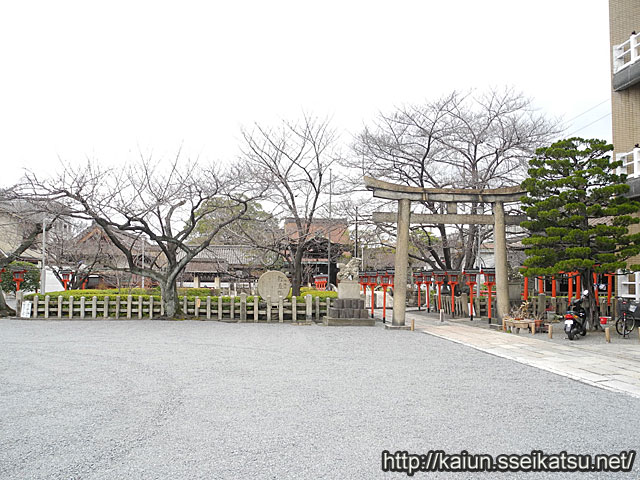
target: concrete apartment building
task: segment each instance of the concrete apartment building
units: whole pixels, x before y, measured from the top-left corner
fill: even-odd
[[[624,161],[622,170],[628,174],[628,181],[631,187],[631,194],[635,197],[640,197],[640,0],[609,0],[609,9],[612,85],[612,128],[615,159]],[[640,273],[619,277],[618,290],[620,295],[640,300]],[[631,259],[630,263],[640,264],[640,256]],[[640,226],[636,225],[632,227],[634,233],[640,230]]]
[[[609,39],[611,47],[611,111],[614,153],[616,159],[624,162],[622,171],[627,173],[632,196],[640,198],[640,0],[609,0]],[[640,300],[640,272],[618,277],[618,289],[619,295]],[[640,263],[640,257],[634,257],[629,263]],[[636,225],[631,227],[634,233],[640,230],[640,226]]]

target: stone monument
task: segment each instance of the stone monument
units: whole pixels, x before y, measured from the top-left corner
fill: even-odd
[[[259,296],[265,299],[269,297],[274,301],[277,301],[280,296],[287,297],[291,288],[291,283],[284,273],[277,271],[268,271],[260,276],[257,287]]]
[[[360,262],[359,258],[354,258],[346,264],[338,264],[339,271],[337,275],[338,282],[338,298],[332,302],[333,306],[329,308],[329,310],[323,320],[324,326],[375,326],[375,318],[369,318],[368,312],[365,308],[365,303],[364,299],[360,298],[360,286],[358,280],[358,269]]]

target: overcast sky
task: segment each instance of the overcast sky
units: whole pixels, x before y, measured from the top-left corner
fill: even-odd
[[[455,89],[466,90],[510,86],[533,98],[538,109],[552,116],[561,116],[568,121],[568,134],[611,139],[608,4],[607,0],[465,1],[396,0],[392,1],[285,1],[281,0],[189,1],[22,1],[4,2],[0,15],[0,185],[16,181],[24,169],[51,171],[59,160],[78,163],[90,156],[106,163],[125,163],[142,151],[158,158],[172,156],[182,144],[185,155],[207,161],[228,161],[236,158],[240,126],[297,118],[302,110],[332,117],[334,126],[343,131],[346,141],[379,111],[386,111],[399,104],[434,99]]]

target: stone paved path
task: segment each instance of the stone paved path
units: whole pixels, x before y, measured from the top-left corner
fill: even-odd
[[[613,346],[607,343],[597,344],[588,344],[567,341],[563,344],[549,342],[542,339],[543,334],[532,335],[524,333],[517,334],[503,333],[502,331],[477,328],[446,321],[442,324],[434,314],[428,317],[423,314],[407,312],[407,324],[414,320],[416,330],[438,337],[466,345],[485,352],[567,377],[608,390],[626,393],[640,399],[640,344],[634,331],[628,344]],[[556,334],[564,337],[564,332],[560,331]]]

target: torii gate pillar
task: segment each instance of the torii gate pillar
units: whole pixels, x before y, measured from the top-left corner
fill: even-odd
[[[405,326],[405,307],[406,299],[408,256],[409,237],[410,215],[410,207],[411,201],[408,199],[400,199],[398,202],[397,225],[397,237],[395,257],[395,279],[399,279],[394,282],[394,296],[393,309],[392,326]]]
[[[507,249],[506,242],[505,215],[504,206],[503,202],[494,202],[494,251],[496,278],[496,289],[498,312],[500,320],[509,313],[509,301]]]

